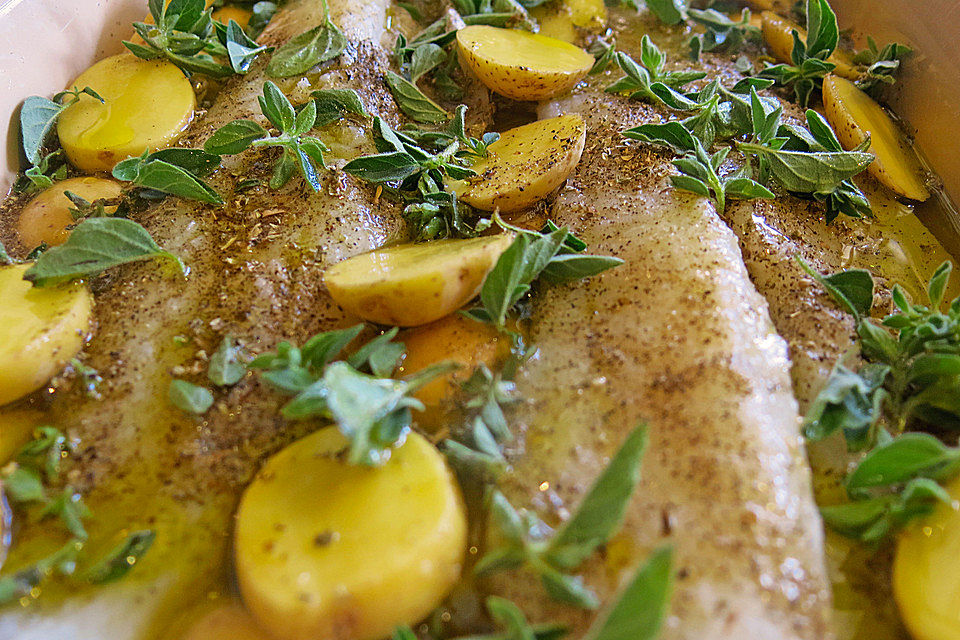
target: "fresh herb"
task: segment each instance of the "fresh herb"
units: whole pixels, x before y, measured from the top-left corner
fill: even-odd
[[[2,242],[0,242],[0,264],[6,265],[9,264],[13,264],[15,261],[8,253]]]
[[[582,254],[585,247],[566,227],[558,228],[550,222],[541,233],[508,225],[496,216],[497,223],[503,228],[517,233],[517,237],[501,256],[486,277],[480,291],[481,305],[463,313],[476,320],[490,323],[502,331],[506,330],[506,322],[509,312],[529,291],[534,280],[539,278],[551,284],[560,284],[594,276],[622,264],[622,260],[617,257]]]
[[[78,224],[64,244],[46,250],[24,274],[24,278],[37,286],[45,286],[87,276],[92,276],[112,267],[136,261],[157,258],[173,262],[182,274],[186,271],[181,259],[160,248],[144,228],[134,221],[122,218],[90,218]]]
[[[221,387],[234,385],[242,379],[247,369],[243,359],[244,352],[242,347],[235,344],[233,338],[229,335],[224,337],[216,352],[210,357],[207,375],[209,380],[214,384]]]
[[[385,72],[384,78],[390,91],[402,112],[415,121],[423,123],[434,124],[444,122],[450,118],[450,114],[428,97],[412,82],[389,70]]]
[[[688,42],[692,59],[699,60],[701,53],[706,52],[734,52],[742,49],[745,44],[750,43],[758,44],[761,40],[760,29],[751,23],[751,13],[749,9],[743,9],[738,21],[731,19],[727,14],[712,8],[703,10],[689,9],[688,14],[691,20],[705,28],[705,33],[693,36]]]
[[[287,419],[298,420],[320,417],[333,420],[350,442],[347,458],[352,465],[380,466],[390,459],[392,448],[403,443],[412,425],[412,409],[423,410],[423,404],[412,396],[417,390],[435,378],[452,370],[448,364],[434,365],[404,379],[391,378],[403,354],[402,344],[392,342],[396,329],[369,342],[344,360],[339,358],[343,349],[355,339],[363,329],[363,324],[351,328],[318,334],[306,342],[301,349],[284,342],[277,346],[277,352],[262,355],[253,360],[249,366],[263,371],[260,377],[282,392],[294,396],[280,411]]]
[[[641,40],[641,52],[639,64],[624,52],[616,52],[615,56],[618,64],[625,75],[604,90],[610,93],[625,94],[634,99],[641,99],[681,110],[694,110],[700,105],[688,96],[680,92],[683,86],[691,82],[705,77],[707,73],[699,71],[665,71],[666,56],[652,41],[647,34]]]
[[[198,73],[222,79],[237,73],[245,73],[256,56],[267,49],[258,45],[235,23],[225,26],[211,19],[213,7],[206,8],[204,0],[174,0],[168,3],[161,0],[150,0],[148,4],[154,24],[139,22],[132,23],[135,30],[145,44],[123,41],[124,45],[137,57],[148,60],[165,59],[174,64],[187,74]],[[218,59],[226,58],[230,64],[222,64]]]
[[[22,178],[18,180],[14,187],[16,192],[30,194],[39,192],[51,187],[54,183],[67,177],[68,165],[65,161],[63,151],[60,149],[42,156],[37,164],[25,170]]]
[[[248,21],[246,31],[248,36],[253,39],[257,39],[272,19],[278,8],[276,3],[268,1],[258,1],[251,8],[252,14]]]
[[[595,62],[589,72],[589,75],[597,75],[605,71],[617,62],[616,55],[617,53],[615,40],[608,41],[601,37],[597,37],[589,46],[587,51],[595,57]]]
[[[21,598],[28,597],[41,582],[55,572],[61,575],[70,575],[75,571],[76,561],[84,545],[82,540],[72,539],[58,550],[28,567],[8,576],[0,577],[0,606]]]
[[[566,635],[566,628],[561,625],[549,623],[547,624],[531,625],[521,610],[513,603],[505,599],[495,596],[489,596],[486,601],[486,606],[492,620],[502,627],[502,631],[488,634],[456,638],[455,640],[558,640]],[[416,640],[416,636],[409,627],[400,627],[393,633],[393,640]]]
[[[672,162],[682,173],[669,177],[673,186],[709,198],[713,201],[718,212],[725,212],[727,198],[744,199],[753,199],[757,198],[770,199],[776,197],[769,189],[750,177],[745,169],[722,175],[718,173],[730,150],[727,146],[711,155],[703,147],[698,138],[692,138],[695,151]]]
[[[266,73],[273,78],[283,78],[305,74],[313,67],[337,57],[345,50],[348,43],[344,34],[331,20],[327,0],[320,0],[324,15],[323,23],[293,38],[275,51],[267,67]]]
[[[94,584],[104,584],[113,582],[125,576],[147,552],[153,544],[155,537],[155,532],[151,530],[142,530],[130,533],[127,537],[84,573],[84,578]]]
[[[478,24],[506,28],[534,29],[534,24],[526,9],[535,6],[542,3],[535,0],[452,0],[452,4],[468,26]]]
[[[314,191],[320,191],[320,171],[325,168],[324,152],[329,150],[320,139],[306,134],[315,127],[318,115],[317,102],[312,100],[297,111],[276,84],[267,80],[263,88],[263,95],[258,98],[263,115],[279,130],[279,135],[271,136],[268,130],[252,120],[235,120],[217,130],[205,144],[205,150],[210,153],[221,154],[236,154],[252,147],[278,147],[283,150],[269,183],[271,188],[278,189],[288,182],[297,169]]]
[[[168,390],[168,399],[172,405],[184,412],[200,415],[206,413],[214,403],[214,398],[209,389],[191,383],[184,380],[175,379],[170,382]]]
[[[317,115],[314,127],[324,127],[351,114],[363,118],[369,118],[370,116],[356,91],[349,89],[324,89],[311,92],[311,95],[316,103]]]
[[[99,386],[103,381],[97,370],[83,363],[75,357],[70,360],[70,365],[77,376],[77,381],[85,396],[92,399],[100,399]]]
[[[671,547],[665,547],[656,551],[637,571],[617,596],[609,610],[600,615],[584,636],[585,640],[654,640],[659,637],[663,621],[666,615],[672,592],[673,578],[673,553]]]
[[[806,107],[814,90],[821,86],[824,76],[835,69],[836,65],[827,61],[837,47],[839,40],[839,30],[836,16],[829,4],[828,0],[806,0],[806,19],[808,32],[805,43],[796,29],[792,30],[794,45],[791,54],[791,64],[768,65],[759,75],[773,79],[780,85],[793,87],[796,99],[801,106]]]
[[[168,194],[211,204],[224,204],[223,199],[215,190],[202,180],[195,170],[201,167],[205,170],[213,162],[215,167],[219,165],[219,157],[194,149],[171,149],[151,153],[147,150],[139,157],[126,159],[116,164],[112,172],[113,177],[160,194]]]
[[[687,16],[686,2],[683,0],[646,0],[646,6],[652,12],[664,23],[668,25],[675,25],[685,20]]]
[[[40,163],[42,151],[46,141],[56,121],[63,111],[79,101],[81,95],[85,94],[103,103],[104,99],[90,87],[76,88],[61,92],[55,95],[52,100],[38,96],[32,96],[25,99],[21,107],[19,118],[22,149],[28,161],[35,166]]]
[[[946,261],[933,275],[927,289],[928,306],[909,303],[901,288],[895,285],[891,296],[898,311],[885,317],[880,325],[869,318],[873,287],[864,271],[816,277],[834,299],[855,317],[861,349],[867,362],[855,372],[839,363],[808,411],[804,423],[805,434],[810,441],[822,440],[841,430],[850,451],[870,451],[846,480],[850,503],[823,508],[824,519],[841,533],[875,543],[916,516],[926,514],[939,502],[950,498],[936,482],[948,479],[960,469],[960,451],[947,447],[929,435],[904,431],[929,425],[960,427],[960,298],[953,300],[946,312],[940,311],[952,266]]]
[[[866,70],[857,81],[857,85],[863,90],[875,97],[879,94],[881,88],[896,83],[895,75],[901,66],[901,61],[914,52],[910,47],[895,42],[890,43],[879,49],[874,39],[867,36],[868,48],[857,53],[854,57],[854,62],[865,66]]]
[[[531,512],[518,512],[497,489],[490,494],[491,514],[503,541],[503,546],[487,551],[474,568],[478,575],[526,567],[538,575],[548,594],[556,600],[589,609],[599,606],[596,595],[583,583],[583,578],[566,573],[576,568],[600,546],[606,543],[622,522],[629,500],[639,480],[640,465],[647,442],[646,426],[638,426],[626,439],[619,450],[588,492],[575,514],[551,537],[549,528]]]

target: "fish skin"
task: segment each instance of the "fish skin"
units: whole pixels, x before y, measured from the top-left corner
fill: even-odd
[[[623,141],[621,129],[660,118],[655,108],[603,94],[601,78],[540,109],[540,117],[579,112],[587,122],[587,149],[553,208],[552,218],[584,238],[592,252],[622,257],[626,264],[584,283],[542,291],[533,299],[531,340],[540,348],[517,382],[528,402],[518,410],[525,438],[524,454],[516,456],[505,490],[517,506],[531,505],[555,526],[573,509],[614,450],[638,422],[649,422],[651,439],[639,487],[621,533],[600,556],[583,567],[586,580],[604,602],[651,550],[667,542],[676,548],[676,589],[662,637],[669,640],[739,638],[818,640],[830,637],[831,594],[824,564],[822,523],[814,503],[785,342],[776,332],[765,301],[750,281],[736,237],[707,200],[671,189],[667,177],[672,171],[669,155]],[[534,620],[567,623],[575,638],[588,628],[595,615],[548,602],[535,578],[520,572],[491,577],[494,590],[515,600]]]

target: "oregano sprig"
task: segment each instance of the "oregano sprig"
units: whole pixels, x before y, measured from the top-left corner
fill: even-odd
[[[319,0],[323,13],[323,23],[294,37],[275,51],[266,69],[268,75],[275,78],[283,78],[305,74],[314,67],[339,56],[346,48],[348,43],[346,37],[337,25],[332,22],[327,0]]]

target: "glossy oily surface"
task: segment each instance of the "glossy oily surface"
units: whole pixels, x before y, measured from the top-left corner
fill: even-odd
[[[291,445],[269,460],[245,492],[239,506],[235,542],[238,578],[244,601],[261,623],[277,637],[293,640],[336,638],[342,640],[376,640],[387,636],[399,625],[413,625],[435,608],[459,577],[466,544],[466,515],[457,485],[442,456],[425,438],[412,433],[381,468],[350,465],[338,454],[348,443],[336,428],[328,426]]]
[[[33,198],[20,213],[17,229],[21,241],[27,246],[35,247],[43,243],[52,246],[61,245],[69,236],[69,227],[77,223],[71,210],[77,206],[63,194],[66,190],[92,203],[99,199],[115,199],[121,194],[121,186],[117,181],[91,177],[81,177],[59,181]],[[111,214],[116,210],[116,206],[108,206],[104,208],[106,214]]]
[[[67,361],[79,351],[89,328],[92,306],[92,297],[82,281],[54,287],[36,288],[22,278],[30,264],[0,267],[0,338],[0,405],[9,403],[39,388],[63,368]]]
[[[101,60],[75,79],[69,87],[92,87],[104,100],[104,104],[89,95],[81,96],[79,103],[67,108],[58,120],[57,129],[61,143],[72,164],[85,171],[109,171],[120,160],[170,145],[184,130],[193,118],[196,101],[191,83],[176,66],[164,61],[145,61],[127,53]]]

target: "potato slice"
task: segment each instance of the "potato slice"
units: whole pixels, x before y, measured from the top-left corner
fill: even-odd
[[[31,264],[18,264],[0,268],[0,300],[4,301],[0,309],[0,406],[14,401],[41,387],[63,367],[81,348],[90,325],[92,298],[84,283],[74,282],[54,287],[35,288],[22,277]]]
[[[939,504],[932,515],[913,524],[899,538],[894,564],[893,585],[894,595],[905,624],[915,640],[960,640],[960,511],[955,500],[960,500],[960,479],[955,479],[947,489],[955,501],[951,504]]]
[[[765,11],[761,14],[762,20],[762,34],[773,56],[782,63],[792,64],[792,56],[793,44],[792,32],[795,28],[799,33],[801,38],[805,40],[807,35],[804,29],[792,21],[770,11]],[[838,48],[827,60],[836,65],[834,73],[843,77],[853,80],[859,79],[860,74],[850,55]]]
[[[922,169],[915,152],[903,133],[894,121],[877,103],[850,81],[833,75],[827,75],[823,85],[823,98],[826,117],[845,148],[852,149],[860,144],[870,135],[872,142],[870,150],[877,158],[868,168],[868,172],[882,184],[900,196],[916,201],[925,201],[930,195],[922,179]]]
[[[510,341],[490,325],[466,318],[459,314],[452,314],[435,322],[403,332],[398,338],[406,347],[406,355],[400,369],[405,375],[414,373],[439,362],[451,361],[461,365],[460,369],[451,372],[432,381],[417,392],[416,396],[426,407],[426,411],[416,414],[415,418],[419,427],[433,431],[443,426],[445,415],[445,402],[459,389],[459,383],[466,379],[478,365],[483,364],[493,368],[496,362],[509,354]]]
[[[466,542],[466,515],[458,487],[441,454],[423,437],[413,433],[382,468],[351,466],[338,454],[348,444],[334,426],[300,439],[270,459],[240,499],[235,540],[237,574],[243,599],[265,629],[283,640],[378,640],[388,637],[396,626],[417,623],[434,609],[460,577]]]
[[[153,151],[171,145],[191,122],[196,105],[195,96],[191,83],[175,65],[165,61],[146,61],[129,54],[121,54],[104,59],[87,69],[69,85],[82,88],[88,85],[104,98],[104,104],[84,94],[77,103],[63,111],[57,125],[60,141],[71,163],[83,171],[108,171],[119,161],[132,156],[138,156],[145,150]]]
[[[483,25],[474,25],[458,30],[457,37],[459,54],[463,63],[473,71],[488,88],[506,97],[518,100],[544,100],[569,91],[587,74],[594,62],[593,56],[582,49],[561,40],[524,31],[505,29]]]
[[[344,309],[363,319],[384,325],[416,326],[428,323],[450,314],[477,295],[485,277],[512,241],[510,234],[462,240],[443,240],[420,244],[397,245],[352,257],[326,270],[323,280],[332,298]]]
[[[463,201],[481,210],[511,212],[531,206],[548,195],[563,183],[579,162],[585,143],[586,128],[581,116],[573,114],[533,122],[504,132],[499,140],[489,146],[487,155],[472,166],[479,176],[463,181],[451,181],[450,186]]]
[[[122,187],[117,181],[93,177],[81,177],[64,180],[56,183],[33,198],[21,211],[17,228],[20,240],[27,247],[35,247],[43,243],[54,246],[64,243],[71,232],[68,227],[76,223],[71,210],[75,205],[64,195],[64,191],[70,191],[91,202],[100,199],[112,199],[121,195]],[[117,207],[105,207],[105,213],[112,214]]]

